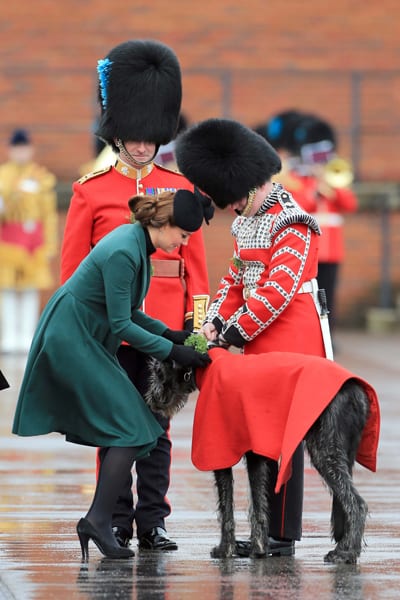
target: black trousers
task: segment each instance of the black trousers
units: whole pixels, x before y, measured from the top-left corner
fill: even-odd
[[[132,473],[125,481],[113,515],[113,526],[123,527],[133,538],[133,525],[135,521],[137,537],[139,537],[156,526],[165,527],[165,519],[172,511],[166,497],[170,481],[171,449],[171,442],[169,436],[169,420],[154,413],[154,415],[164,429],[164,433],[159,437],[157,445],[146,458],[141,459],[135,463],[136,479],[137,502],[135,507],[132,488],[133,482]],[[148,366],[148,357],[129,346],[123,345],[118,351],[118,360],[142,396],[147,386],[149,373]],[[102,460],[101,450],[98,458]]]
[[[303,500],[304,478],[304,448],[302,442],[296,450],[293,456],[292,463],[292,475],[288,482],[281,489],[278,495],[274,491],[278,470],[277,463],[274,463],[269,489],[270,507],[270,522],[269,535],[275,538],[285,538],[291,540],[300,540],[302,535],[302,522]]]
[[[326,263],[320,262],[318,265],[318,272],[317,279],[319,288],[325,289],[329,314],[330,329],[333,330],[336,323],[336,291],[338,279],[339,267],[339,263]]]

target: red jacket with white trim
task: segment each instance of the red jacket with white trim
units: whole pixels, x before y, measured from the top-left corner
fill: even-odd
[[[219,332],[229,341],[233,329],[243,340],[246,353],[257,353],[275,350],[301,352],[325,356],[319,318],[311,293],[299,293],[303,283],[315,278],[317,273],[319,228],[313,217],[304,212],[280,184],[274,184],[274,188],[256,215],[249,217],[238,216],[231,227],[234,238],[234,255],[227,275],[223,278],[207,313],[206,322],[213,322]]]

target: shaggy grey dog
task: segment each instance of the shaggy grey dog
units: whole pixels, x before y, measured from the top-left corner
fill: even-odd
[[[336,545],[324,558],[325,562],[355,564],[361,552],[366,518],[368,510],[367,505],[354,486],[352,475],[357,451],[370,411],[369,399],[361,384],[354,379],[350,379],[345,382],[324,411],[305,435],[305,444],[311,461],[332,494],[331,533]],[[249,556],[256,558],[268,556],[269,502],[267,491],[273,461],[249,451],[245,456],[250,490],[250,530]],[[152,409],[170,417],[184,406],[190,393],[197,389],[192,371],[152,359],[151,384],[145,399]],[[233,478],[232,467],[214,471],[218,500],[218,514],[221,530],[220,544],[211,551],[212,558],[228,558],[236,555]]]
[[[149,385],[145,395],[145,400],[151,410],[164,416],[170,418],[182,409],[187,402],[190,393],[196,390],[196,384],[192,368],[182,367],[171,361],[161,362],[154,358],[149,359]]]
[[[337,546],[324,557],[325,562],[336,563],[356,563],[361,552],[366,518],[368,510],[367,505],[354,486],[352,472],[361,436],[369,415],[369,399],[361,385],[354,380],[348,380],[342,387],[307,433],[305,443],[311,462],[326,484],[332,496],[331,528],[332,536]],[[255,558],[263,557],[268,554],[269,508],[269,499],[267,495],[267,485],[270,475],[271,459],[249,452],[245,455],[251,498],[250,523],[251,529],[249,555]],[[233,482],[232,467],[214,471],[218,497],[218,510],[221,529],[221,537],[219,545],[213,549],[211,555],[216,558],[232,557],[236,554],[233,494]]]

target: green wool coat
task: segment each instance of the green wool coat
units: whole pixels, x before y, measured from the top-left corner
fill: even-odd
[[[67,441],[94,446],[130,446],[141,447],[138,457],[146,455],[156,445],[158,437],[163,431],[116,358],[116,351],[123,340],[139,350],[162,360],[168,356],[172,348],[172,342],[160,336],[167,328],[165,324],[146,315],[140,309],[150,283],[150,262],[146,252],[146,239],[143,227],[139,223],[119,226],[99,242],[68,281],[51,297],[42,314],[33,339],[19,395],[12,432],[23,437],[58,432],[65,435]]]

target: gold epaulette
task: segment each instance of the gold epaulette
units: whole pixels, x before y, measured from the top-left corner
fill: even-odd
[[[78,181],[79,184],[82,184],[86,182],[91,179],[108,172],[112,168],[112,164],[102,169],[92,172],[88,173],[81,177]]]
[[[179,170],[177,166],[173,168],[170,168],[160,164],[157,162],[153,163],[160,169],[167,172],[180,175],[183,177],[184,177],[182,173]]]

